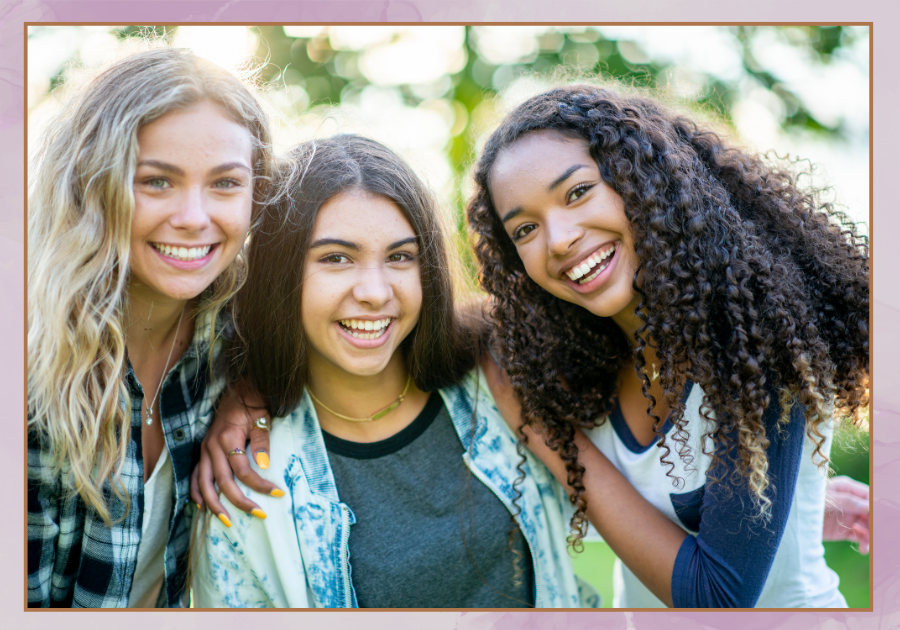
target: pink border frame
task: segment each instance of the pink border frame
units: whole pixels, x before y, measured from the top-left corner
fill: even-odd
[[[876,0],[835,1],[759,0],[742,5],[711,0],[604,2],[593,0],[545,2],[534,0],[230,0],[136,1],[130,0],[0,0],[0,172],[5,174],[6,185],[0,188],[0,286],[11,295],[0,302],[0,330],[6,333],[9,347],[19,343],[25,356],[24,261],[24,23],[29,22],[105,22],[127,24],[189,22],[462,22],[627,22],[650,19],[656,22],[873,22],[873,111],[891,112],[895,107],[898,83],[886,75],[900,57],[898,38],[890,34],[898,10]],[[743,611],[719,612],[397,612],[331,611],[311,622],[342,630],[364,624],[373,630],[407,628],[486,630],[575,629],[663,629],[738,628],[742,630],[820,628],[824,630],[900,628],[900,541],[876,536],[876,532],[900,530],[900,485],[888,481],[900,476],[900,425],[890,425],[900,417],[900,390],[890,384],[900,379],[900,369],[887,359],[900,349],[900,333],[887,324],[900,321],[900,281],[897,274],[884,274],[877,284],[878,299],[872,301],[879,351],[872,353],[879,386],[874,388],[873,491],[873,612]],[[0,576],[3,609],[9,611],[11,627],[50,628],[59,623],[53,614],[24,612],[22,564],[24,532],[23,506],[24,364],[10,355],[0,365],[0,400],[12,401],[10,445],[0,465],[3,475],[11,480],[10,520],[0,525],[11,548]],[[156,621],[150,612],[117,619],[124,611],[82,611],[66,623],[73,628],[113,627],[126,624],[138,630],[163,623],[172,628],[193,628],[199,623],[224,624],[227,611],[178,614]],[[878,177],[894,165],[892,140],[899,140],[897,119],[884,116],[877,123],[879,143],[873,138],[872,180],[884,182],[873,189],[872,205],[890,203],[891,181]],[[876,250],[873,236],[873,268],[896,269],[900,264],[900,247]],[[300,621],[292,612],[273,612],[252,622],[266,628],[287,628]],[[879,214],[880,235],[900,232],[900,214],[883,210]]]

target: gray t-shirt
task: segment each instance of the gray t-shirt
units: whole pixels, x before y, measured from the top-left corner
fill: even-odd
[[[390,438],[376,443],[356,443],[323,433],[340,498],[357,516],[349,540],[352,581],[360,608],[506,608],[534,606],[534,566],[525,541],[507,509],[494,494],[469,471],[462,458],[464,450],[439,393],[432,393],[423,411],[410,425]]]

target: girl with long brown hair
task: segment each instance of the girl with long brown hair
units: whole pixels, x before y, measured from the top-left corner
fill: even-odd
[[[265,457],[253,445],[246,451],[243,437],[228,446],[228,461],[264,475],[263,492],[251,501],[238,489],[242,511],[232,510],[229,518],[209,519],[192,582],[195,604],[202,607],[576,607],[585,605],[565,547],[565,495],[533,456],[518,457],[516,437],[503,422],[478,364],[488,327],[482,317],[464,318],[456,312],[449,254],[437,207],[429,191],[405,162],[381,144],[358,136],[346,135],[305,143],[290,153],[279,176],[283,193],[269,205],[248,250],[249,276],[235,303],[236,342],[231,349],[233,375],[275,419],[263,423],[277,448]],[[220,517],[232,502],[219,503],[210,479],[200,474],[203,502]],[[269,496],[276,484],[285,486],[287,497]]]

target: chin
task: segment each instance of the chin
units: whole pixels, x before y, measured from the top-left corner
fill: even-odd
[[[349,374],[361,377],[366,377],[375,376],[382,373],[386,368],[389,361],[378,362],[377,364],[368,363],[364,364],[357,362],[349,361],[340,366],[342,369]]]

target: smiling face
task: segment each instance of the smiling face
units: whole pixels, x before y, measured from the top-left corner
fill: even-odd
[[[342,193],[329,200],[319,209],[304,266],[301,300],[301,320],[309,347],[308,364],[310,373],[342,373],[358,376],[379,375],[390,363],[401,343],[416,326],[422,306],[422,288],[420,275],[418,239],[411,225],[397,205],[385,197],[355,190]]]
[[[587,142],[547,130],[529,133],[501,151],[490,173],[490,190],[495,208],[514,244],[528,274],[538,285],[559,298],[582,306],[596,315],[626,321],[633,318],[638,297],[631,286],[638,264],[629,224],[621,197],[602,181],[598,165],[590,155]]]
[[[252,139],[248,130],[234,121],[219,106],[204,102],[165,115],[141,128],[138,133],[139,159],[133,185],[135,205],[131,236],[131,293],[150,301],[191,299],[199,295],[235,260],[247,235],[251,218],[253,189],[252,176]]]

